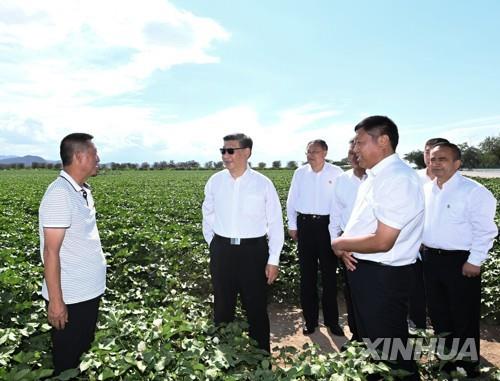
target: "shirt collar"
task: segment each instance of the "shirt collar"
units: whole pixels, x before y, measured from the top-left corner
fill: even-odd
[[[362,176],[361,178],[356,175],[355,176],[354,169],[350,169],[347,173],[348,173],[348,176],[354,179],[356,179],[362,182],[363,181],[367,178],[367,174],[365,170],[365,172]]]
[[[450,189],[454,187],[455,185],[459,183],[462,176],[457,170],[443,185],[441,189]],[[434,183],[433,186],[439,189],[440,189],[438,185],[437,184],[437,178],[434,178],[433,183]]]
[[[327,166],[328,162],[325,161],[325,162],[321,170],[317,172],[313,170],[312,166],[308,163],[307,164],[307,168],[308,172],[316,174],[318,174],[318,175],[325,171],[325,170]]]
[[[234,181],[245,178],[250,175],[251,170],[252,170],[249,164],[247,162],[247,167],[245,171],[242,175],[235,179],[233,177],[227,168],[226,170],[225,168],[226,175]]]
[[[397,153],[393,153],[383,159],[370,169],[366,170],[367,175],[371,177],[374,177],[381,173],[384,169],[388,167],[393,163],[399,160],[399,157]]]
[[[61,169],[60,176],[61,177],[62,177],[70,183],[75,190],[75,191],[79,192],[85,189],[90,190],[90,185],[86,183],[83,184],[83,187],[78,184],[66,171],[62,170]]]

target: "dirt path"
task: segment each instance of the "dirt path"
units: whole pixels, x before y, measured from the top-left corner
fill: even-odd
[[[327,328],[321,325],[314,334],[308,336],[302,335],[302,319],[301,308],[294,306],[286,306],[279,304],[270,304],[269,311],[271,323],[271,347],[278,346],[282,347],[287,346],[292,346],[302,350],[303,345],[307,343],[316,343],[324,352],[333,351],[338,351],[342,344],[350,338],[351,334],[347,325],[347,317],[344,306],[343,300],[339,300],[340,318],[340,325],[344,328],[345,337],[334,336]],[[481,340],[480,344],[481,362],[484,366],[494,366],[500,368],[500,326],[496,326],[481,324],[481,329],[480,334]],[[320,322],[322,318],[320,315]]]

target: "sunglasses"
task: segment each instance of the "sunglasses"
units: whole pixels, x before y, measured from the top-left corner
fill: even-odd
[[[235,150],[246,149],[244,148],[220,148],[220,151],[222,155],[226,154],[227,152],[229,155],[233,155],[235,152]]]

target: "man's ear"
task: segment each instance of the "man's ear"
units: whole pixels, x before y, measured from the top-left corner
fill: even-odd
[[[462,164],[461,160],[455,160],[453,163],[454,169],[456,170],[460,169],[460,168]]]
[[[81,151],[75,151],[73,155],[73,161],[71,162],[75,162],[79,163],[81,161],[83,152]]]
[[[385,147],[391,145],[390,141],[389,136],[384,134],[384,135],[379,136],[377,140],[378,140],[378,144]]]
[[[246,148],[248,149],[248,154],[247,159],[249,159],[251,157],[252,151],[250,148]]]

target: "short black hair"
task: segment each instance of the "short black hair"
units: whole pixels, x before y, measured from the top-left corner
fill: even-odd
[[[253,143],[252,139],[248,136],[242,133],[233,133],[235,134],[230,134],[223,137],[224,142],[225,141],[238,141],[241,148],[247,148],[252,149],[253,145]]]
[[[309,142],[308,142],[307,146],[312,145],[319,145],[323,150],[328,151],[328,146],[326,142],[324,140],[320,139],[316,139]]]
[[[438,147],[442,147],[451,149],[453,153],[453,158],[456,162],[456,160],[461,160],[461,152],[460,148],[456,145],[447,141],[445,142],[441,142],[433,145],[432,148],[433,149]]]
[[[374,137],[378,137],[383,135],[387,135],[390,140],[392,149],[395,151],[398,144],[399,138],[398,129],[395,123],[391,119],[386,116],[377,116],[371,116],[364,119],[356,125],[354,130],[357,131],[360,129],[364,129],[370,136]]]
[[[92,135],[85,133],[72,133],[63,138],[60,145],[60,155],[63,166],[71,165],[74,153],[80,151],[85,151],[89,146],[89,142],[93,139]]]
[[[437,144],[440,143],[449,143],[449,141],[447,139],[443,138],[430,138],[432,139],[428,139],[425,144],[425,147],[429,146],[432,147]]]

